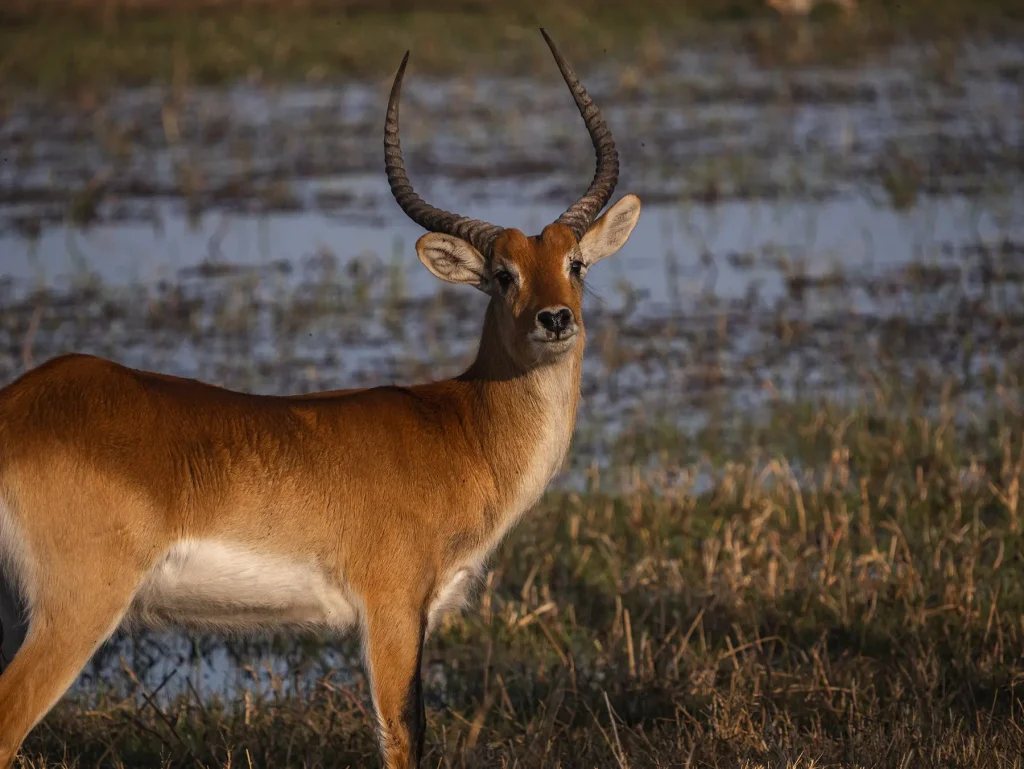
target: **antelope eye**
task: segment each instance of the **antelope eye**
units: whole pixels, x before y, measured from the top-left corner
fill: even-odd
[[[584,269],[586,265],[580,260],[573,260],[570,265],[571,274],[577,277],[581,276]]]
[[[499,270],[494,273],[493,277],[502,292],[506,292],[511,286],[513,282],[512,274],[505,270]]]

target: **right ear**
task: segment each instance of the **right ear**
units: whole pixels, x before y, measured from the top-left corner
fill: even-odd
[[[476,248],[462,239],[443,233],[428,233],[420,238],[415,245],[420,260],[432,274],[445,281],[458,284],[470,284],[482,290],[485,282],[485,259]]]
[[[580,248],[585,264],[590,265],[619,251],[627,240],[638,221],[641,209],[640,199],[636,195],[627,194],[610,208],[598,219],[592,225],[580,241]]]

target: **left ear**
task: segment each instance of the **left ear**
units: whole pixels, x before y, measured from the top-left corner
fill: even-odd
[[[626,242],[638,221],[641,209],[640,199],[636,195],[628,194],[615,204],[591,226],[579,243],[584,262],[590,265],[619,251]]]
[[[469,284],[483,290],[485,260],[478,250],[466,241],[451,235],[433,232],[422,236],[416,243],[416,249],[419,258],[432,274],[447,282]]]

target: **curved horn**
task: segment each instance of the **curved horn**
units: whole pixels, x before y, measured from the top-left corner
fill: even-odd
[[[403,211],[415,222],[429,231],[444,233],[458,237],[470,243],[485,256],[489,255],[494,239],[505,229],[480,220],[472,219],[433,207],[424,201],[414,190],[405,171],[399,136],[399,105],[402,82],[409,56],[407,51],[397,72],[390,95],[386,116],[384,141],[386,173],[392,193]]]
[[[596,169],[594,177],[586,193],[558,218],[557,222],[569,226],[580,240],[586,232],[596,216],[609,200],[617,183],[619,167],[618,157],[613,138],[599,110],[594,104],[575,74],[545,30],[540,30],[552,53],[566,83],[571,91],[592,140],[596,153]]]

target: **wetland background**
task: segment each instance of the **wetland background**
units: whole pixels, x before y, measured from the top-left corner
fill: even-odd
[[[580,74],[616,136],[623,169],[617,193],[637,192],[646,207],[628,247],[588,275],[588,349],[579,426],[565,471],[497,553],[472,610],[432,638],[426,653],[427,767],[1021,766],[1024,603],[1022,568],[1024,190],[1024,9],[1012,0],[863,2],[853,16],[824,4],[805,18],[785,17],[753,0],[582,2],[214,2],[14,0],[0,14],[0,383],[63,351],[91,352],[131,365],[271,394],[453,376],[474,354],[484,297],[438,284],[414,258],[417,230],[392,202],[383,173],[382,130],[387,87],[406,47],[413,51],[403,96],[403,145],[412,182],[433,204],[536,233],[581,192],[592,174],[592,147],[536,28],[546,25]],[[117,636],[27,742],[22,766],[376,766],[368,697],[351,642],[306,638],[184,640],[176,635]]]

